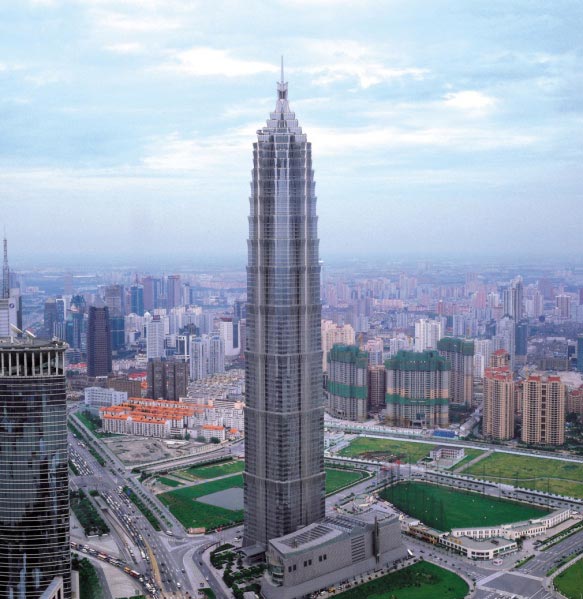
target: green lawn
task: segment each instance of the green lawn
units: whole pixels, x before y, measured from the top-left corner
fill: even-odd
[[[463,467],[473,460],[479,456],[487,452],[482,450],[470,448],[465,448],[465,457],[459,462],[451,468],[447,470],[456,470],[461,467]]]
[[[172,473],[187,479],[187,480],[191,480],[200,478],[205,479],[213,479],[218,477],[242,472],[244,469],[244,460],[231,460],[221,463],[211,464],[203,466],[194,466],[187,469],[180,470]]]
[[[555,588],[560,591],[563,595],[569,599],[580,599],[581,594],[583,587],[583,559],[580,559],[560,574],[554,579]]]
[[[427,562],[419,562],[408,567],[339,594],[344,599],[463,599],[469,591],[467,583],[460,577],[454,573]]]
[[[196,499],[205,495],[231,488],[243,486],[243,477],[240,473],[229,477],[188,487],[184,487],[158,495],[159,499],[170,508],[173,515],[186,527],[197,527],[214,528],[243,520],[243,510],[231,510],[198,502]]]
[[[178,487],[184,484],[180,482],[166,477],[157,477],[157,481],[167,486],[174,487]]]
[[[547,491],[556,494],[583,498],[583,464],[529,456],[499,453],[494,453],[476,464],[464,470],[462,474],[468,474],[476,477],[542,491]]]
[[[339,455],[347,457],[355,457],[390,460],[391,457],[400,459],[404,463],[417,463],[420,459],[429,455],[430,450],[437,445],[434,443],[418,443],[409,441],[405,441],[364,437],[358,437],[351,442],[350,445],[340,451]]]
[[[361,470],[345,469],[337,469],[328,467],[324,470],[326,471],[326,494],[329,495],[337,491],[339,489],[354,484],[358,482],[367,476],[366,472]]]
[[[425,524],[439,530],[446,531],[457,528],[503,524],[516,522],[545,515],[549,511],[530,505],[491,497],[472,492],[468,492],[435,485],[416,482],[407,482],[394,485],[381,492],[381,497],[393,504],[399,509],[412,517],[420,520]]]

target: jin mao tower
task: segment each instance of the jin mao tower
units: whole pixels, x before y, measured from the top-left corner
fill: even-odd
[[[288,85],[283,81],[283,68],[281,80],[277,85],[277,100],[266,126],[257,131],[258,138],[253,147],[253,165],[250,201],[247,282],[245,451],[245,545],[261,544],[323,518],[325,508],[325,477],[323,461],[323,416],[320,283],[315,186],[312,167],[311,147],[288,103]]]

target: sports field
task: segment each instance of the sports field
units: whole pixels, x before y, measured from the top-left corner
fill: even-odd
[[[430,451],[437,445],[434,443],[421,443],[397,440],[365,437],[358,437],[351,442],[348,446],[340,451],[339,455],[347,457],[357,457],[384,460],[398,459],[404,463],[416,463],[421,459],[428,456]]]
[[[456,528],[496,525],[516,522],[546,515],[548,511],[534,506],[450,488],[418,482],[407,482],[392,486],[381,492],[380,496],[411,517],[421,520],[424,524],[442,531],[446,531]]]
[[[326,468],[326,494],[329,495],[344,487],[354,484],[365,478],[367,475],[366,471],[358,470],[342,469]]]
[[[460,577],[454,573],[427,562],[419,562],[408,567],[339,594],[344,599],[463,599],[469,591],[467,583]]]
[[[468,474],[478,478],[500,482],[561,495],[583,498],[583,464],[552,459],[522,455],[506,454],[497,452],[473,465],[463,470],[463,474]]]
[[[197,501],[197,498],[220,491],[243,486],[243,477],[240,473],[229,477],[178,489],[161,494],[157,496],[164,504],[168,506],[173,515],[186,527],[197,527],[214,528],[243,520],[243,510],[229,510]]]
[[[560,591],[563,595],[569,599],[580,599],[583,588],[583,559],[580,559],[560,574],[554,579],[555,588]]]

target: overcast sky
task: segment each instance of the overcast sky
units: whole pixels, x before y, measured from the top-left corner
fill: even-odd
[[[284,53],[291,105],[313,145],[322,258],[340,254],[386,254],[518,256],[552,253],[572,261],[581,259],[583,218],[583,5],[581,1],[418,0],[234,0],[0,0],[0,226],[6,225],[14,263],[30,263],[46,251],[51,258],[65,257],[163,260],[232,256],[245,262],[251,150],[255,134],[273,108],[280,55]]]

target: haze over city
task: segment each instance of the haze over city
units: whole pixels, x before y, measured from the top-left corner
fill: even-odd
[[[572,259],[579,249],[579,226],[583,219],[581,164],[581,4],[577,2],[376,2],[279,0],[274,2],[109,1],[29,0],[0,6],[0,188],[3,222],[10,236],[15,264],[70,263],[81,253],[86,260],[125,262],[230,260],[244,264],[251,140],[272,102],[268,94],[279,74],[279,56],[284,55],[292,105],[314,145],[322,257],[402,254],[497,257],[554,255]]]

